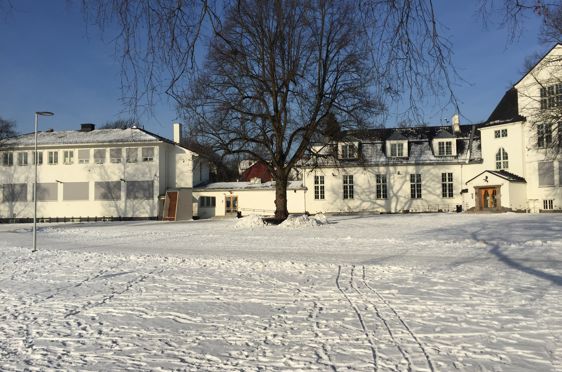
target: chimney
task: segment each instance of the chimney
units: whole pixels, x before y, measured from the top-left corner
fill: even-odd
[[[84,123],[80,125],[80,132],[90,132],[94,130],[95,128],[95,124],[89,123]]]
[[[455,135],[460,133],[461,132],[460,125],[460,117],[458,113],[456,114],[454,114],[452,118],[452,130]]]
[[[173,141],[178,144],[181,143],[182,137],[182,124],[180,123],[174,123],[173,126]]]

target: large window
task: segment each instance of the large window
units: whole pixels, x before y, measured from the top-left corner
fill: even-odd
[[[58,151],[48,151],[48,164],[50,165],[54,165],[58,164]]]
[[[421,174],[411,174],[410,176],[411,196],[412,199],[417,199],[422,198],[422,189],[421,178]]]
[[[66,150],[64,151],[63,152],[63,163],[67,165],[72,164],[73,164],[74,154],[75,153],[71,150]]]
[[[129,163],[136,163],[138,160],[138,148],[126,148],[126,162]]]
[[[58,183],[54,182],[55,183],[37,183],[37,200],[42,202],[51,201],[58,201]]]
[[[314,176],[314,199],[321,200],[325,199],[324,180],[324,176]]]
[[[37,165],[42,165],[43,163],[43,152],[38,152],[37,155]],[[32,152],[32,163],[35,164],[35,152]]]
[[[554,166],[553,162],[547,161],[538,162],[539,187],[545,187],[554,186],[555,182],[554,181]]]
[[[216,197],[206,196],[201,196],[199,199],[199,207],[204,208],[208,208],[215,207],[216,205]]]
[[[508,169],[508,153],[502,148],[500,148],[496,154],[496,168],[497,170]]]
[[[17,153],[17,157],[18,165],[21,166],[27,166],[28,164],[28,153],[26,152],[19,152]]]
[[[442,173],[442,197],[445,198],[452,198],[453,196],[453,173]]]
[[[27,201],[27,184],[24,183],[20,184],[4,184],[2,190],[3,198],[3,202],[13,203],[14,202],[23,202]]]
[[[126,186],[127,195],[127,199],[133,199],[148,200],[154,198],[154,188],[153,181],[127,181]]]
[[[94,192],[95,200],[117,201],[121,199],[121,181],[102,181],[100,182],[95,182]]]
[[[122,149],[120,148],[111,148],[110,151],[110,162],[113,163],[121,163],[122,161]]]
[[[379,199],[386,199],[388,198],[387,191],[388,187],[387,186],[387,176],[385,175],[377,174],[376,177],[376,198]]]
[[[441,156],[451,156],[452,154],[452,142],[450,141],[442,141],[438,142],[438,155]]]
[[[68,201],[72,201],[89,200],[89,182],[64,182],[63,187],[63,200]]]
[[[549,124],[537,124],[537,144],[539,148],[544,148],[549,146],[552,142],[552,126]]]
[[[97,164],[103,164],[105,163],[106,153],[106,149],[94,149],[94,163]]]
[[[353,199],[354,195],[354,188],[353,175],[344,175],[343,178],[343,199]]]
[[[390,146],[390,156],[393,157],[403,157],[404,155],[404,144],[402,143],[391,143]]]
[[[82,149],[78,150],[78,163],[81,164],[88,164],[90,159],[90,150],[88,149]]]
[[[143,147],[142,150],[142,161],[145,162],[152,162],[154,159],[154,147]]]
[[[540,93],[541,109],[548,109],[560,106],[562,106],[562,82],[557,84],[551,85],[540,88]]]
[[[13,152],[4,152],[2,155],[2,165],[5,166],[13,166]]]

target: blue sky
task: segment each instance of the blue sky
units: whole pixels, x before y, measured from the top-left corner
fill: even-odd
[[[112,120],[129,117],[120,101],[120,66],[114,55],[114,47],[107,33],[105,41],[101,38],[97,29],[85,25],[78,6],[63,0],[19,0],[13,2],[15,8],[12,14],[5,16],[0,15],[0,117],[17,121],[17,129],[20,133],[33,132],[33,112],[46,110],[55,112],[54,118],[41,118],[40,127],[58,130],[78,129],[80,123],[90,122],[99,125]],[[487,118],[506,90],[520,78],[525,57],[537,52],[541,54],[550,49],[551,45],[541,45],[538,40],[539,20],[530,16],[525,30],[517,40],[509,44],[507,31],[493,26],[486,31],[475,13],[476,1],[436,0],[435,5],[442,32],[451,41],[455,66],[464,81],[459,79],[454,81],[455,91],[461,103],[462,122],[477,122]],[[161,101],[154,109],[155,115],[139,118],[147,129],[171,138],[171,124],[177,117],[173,104],[163,96]],[[426,108],[426,121],[431,124],[438,124],[453,115],[452,108],[443,111],[438,103]],[[392,113],[398,107],[390,107]]]

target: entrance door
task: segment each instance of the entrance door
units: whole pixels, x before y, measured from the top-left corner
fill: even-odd
[[[481,210],[492,210],[498,208],[498,201],[497,199],[498,195],[497,188],[483,188],[479,189],[479,193],[480,207]]]
[[[177,204],[178,198],[178,192],[174,191],[170,192],[166,192],[166,199],[164,209],[164,220],[175,221],[176,219]]]
[[[225,213],[227,214],[231,213],[235,213],[237,212],[238,202],[238,197],[235,195],[228,195],[226,196],[225,205]]]

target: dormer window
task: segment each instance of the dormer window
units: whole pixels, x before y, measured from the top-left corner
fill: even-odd
[[[453,152],[452,151],[452,142],[450,141],[442,141],[438,142],[438,156],[452,156]]]
[[[393,157],[404,157],[404,144],[402,143],[391,143],[390,146],[390,156]]]
[[[340,159],[357,159],[358,155],[358,153],[357,148],[358,148],[357,144],[353,143],[344,143],[340,144]]]

